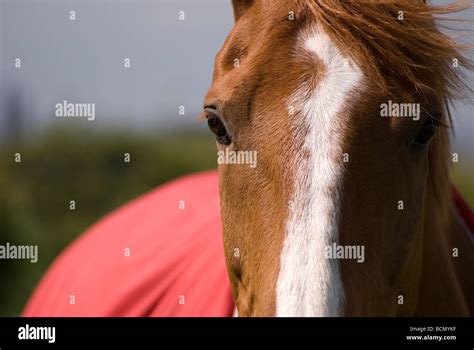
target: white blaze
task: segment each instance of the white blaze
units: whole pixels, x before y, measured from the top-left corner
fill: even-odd
[[[308,86],[301,86],[289,102],[301,112],[297,127],[302,133],[306,132],[303,149],[297,151],[299,156],[295,160],[296,171],[292,204],[286,228],[286,235],[280,259],[280,270],[278,278],[276,294],[276,316],[341,316],[343,311],[344,292],[340,274],[338,261],[325,258],[324,251],[326,246],[338,241],[338,220],[340,212],[340,200],[341,182],[344,168],[343,163],[342,144],[348,118],[341,114],[350,92],[359,87],[363,76],[359,68],[350,60],[342,55],[321,28],[315,28],[301,37],[303,48],[307,50],[320,62],[324,63],[323,74],[314,90],[308,92]]]

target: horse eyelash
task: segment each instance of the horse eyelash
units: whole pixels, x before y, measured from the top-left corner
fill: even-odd
[[[425,109],[423,109],[423,112],[427,114],[435,123],[437,127],[443,127],[441,128],[451,129],[451,125],[448,124],[443,121],[442,122],[443,113],[441,112],[432,114]]]

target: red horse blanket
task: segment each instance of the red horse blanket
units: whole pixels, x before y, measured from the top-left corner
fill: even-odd
[[[232,316],[234,306],[225,266],[220,215],[217,173],[211,172],[185,177],[163,186],[133,201],[102,219],[74,242],[57,258],[32,295],[23,313],[24,316]]]
[[[232,316],[234,306],[224,262],[218,190],[218,180],[215,171],[185,177],[161,187],[135,200],[109,215],[91,228],[60,255],[43,278],[31,297],[23,313],[24,316]],[[474,232],[474,215],[457,191],[453,190],[454,201],[467,226]]]

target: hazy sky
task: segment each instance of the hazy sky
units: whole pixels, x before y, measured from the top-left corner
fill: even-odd
[[[198,111],[210,82],[214,56],[231,27],[231,9],[227,1],[192,0],[186,1],[84,1],[48,1],[0,0],[2,4],[2,60],[4,64],[4,94],[20,93],[28,113],[35,123],[54,122],[54,105],[63,99],[76,102],[95,102],[98,116],[96,122],[130,123],[147,127],[150,122],[165,124],[175,118],[184,118],[178,115],[178,106],[183,105],[187,108],[185,118]],[[16,57],[22,58],[22,69],[15,69],[13,64]],[[130,58],[131,68],[123,68],[125,58]],[[69,21],[69,13],[72,9],[76,14],[75,21]],[[185,21],[180,21],[178,16],[180,10],[185,11]]]
[[[194,118],[201,108],[203,97],[211,81],[214,57],[232,26],[232,16],[230,0],[153,0],[0,0],[0,129],[7,110],[6,99],[16,98],[27,121],[26,129],[65,122],[54,116],[54,105],[60,101],[96,103],[97,116],[94,125],[131,125],[144,128],[164,128],[178,122],[182,125],[191,126],[195,124]],[[474,121],[471,105],[456,109],[454,113],[458,130],[457,140],[470,150],[474,149]],[[186,113],[183,117],[177,113],[180,105],[186,106]],[[123,67],[125,57],[131,59],[131,67],[127,69]],[[14,67],[15,58],[21,58],[21,70]],[[75,11],[76,20],[69,20],[70,11]],[[184,11],[185,21],[179,20],[179,11]],[[471,10],[465,17],[474,17]]]

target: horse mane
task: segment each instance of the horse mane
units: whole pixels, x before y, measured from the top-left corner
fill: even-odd
[[[439,122],[443,127],[430,147],[429,156],[430,176],[427,185],[429,189],[427,202],[431,207],[430,212],[436,213],[438,223],[447,222],[449,202],[445,200],[451,196],[450,163],[450,137],[447,129],[453,124],[449,106],[452,100],[472,95],[472,88],[466,83],[465,72],[474,68],[472,60],[465,54],[474,47],[458,42],[456,37],[460,34],[472,34],[472,30],[461,30],[448,27],[443,22],[472,24],[473,20],[463,20],[444,17],[474,7],[472,0],[461,0],[445,6],[432,6],[421,0],[330,0],[326,1],[310,0],[299,0],[305,12],[328,33],[339,49],[356,62],[368,78],[380,91],[390,94],[402,86],[409,89],[417,96],[429,102],[429,96],[434,96],[445,110],[443,120]],[[439,28],[456,32],[453,36],[441,32]],[[400,11],[402,11],[403,20],[398,20]]]
[[[463,96],[466,91],[473,92],[465,82],[463,69],[472,69],[474,65],[462,52],[472,48],[471,46],[457,42],[454,38],[440,31],[437,26],[450,30],[440,22],[444,21],[473,23],[469,21],[443,17],[443,15],[456,13],[473,7],[473,1],[461,1],[443,6],[431,6],[420,0],[374,1],[330,1],[302,0],[303,4],[332,38],[338,47],[362,67],[364,73],[384,91],[388,91],[396,86],[395,81],[411,88],[422,96],[435,93],[442,102]]]

